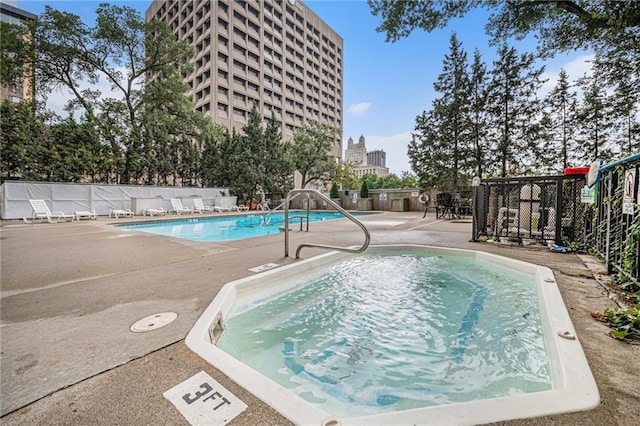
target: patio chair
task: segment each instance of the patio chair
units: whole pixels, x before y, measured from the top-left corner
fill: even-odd
[[[129,209],[112,209],[109,214],[109,217],[113,217],[118,218],[122,216],[125,217],[133,217],[134,213]]]
[[[442,218],[447,216],[452,219],[458,216],[455,210],[454,198],[453,194],[449,193],[440,193],[436,195],[437,206],[436,209],[436,219]]]
[[[193,201],[194,207],[194,211],[198,213],[211,212],[215,211],[214,207],[206,205],[204,205],[203,200],[200,198],[194,198]]]
[[[194,210],[190,208],[184,207],[181,200],[179,199],[172,198],[170,200],[172,208],[169,212],[173,212],[179,215],[183,214],[184,213],[190,214],[194,212]]]
[[[95,220],[97,219],[97,215],[95,211],[95,210],[90,211],[86,210],[77,210],[73,213],[75,213],[75,218],[78,222],[81,219],[91,219]]]
[[[50,223],[58,223],[62,218],[66,221],[71,221],[75,219],[75,214],[66,214],[62,212],[58,212],[52,213],[48,207],[44,200],[28,200],[32,208],[32,213],[31,217],[24,217],[23,220],[26,223],[32,223],[36,220],[40,220],[42,222],[46,221]]]

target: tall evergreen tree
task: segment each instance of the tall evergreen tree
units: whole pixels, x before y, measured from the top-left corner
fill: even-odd
[[[470,89],[469,82],[467,55],[455,33],[451,34],[449,48],[449,53],[444,56],[442,72],[438,76],[434,84],[434,89],[442,95],[433,101],[433,109],[434,117],[438,124],[438,135],[439,141],[438,146],[443,149],[448,163],[441,172],[449,176],[451,180],[451,186],[455,191],[459,186],[459,175],[464,174],[469,174],[467,163],[472,151],[470,135],[469,106]]]
[[[489,123],[486,109],[488,97],[488,78],[486,65],[482,60],[480,51],[475,48],[470,71],[469,92],[469,104],[470,136],[473,144],[471,158],[473,158],[472,167],[475,176],[482,177],[485,170],[484,166],[486,159],[488,147],[487,132],[488,134]]]
[[[42,163],[38,161],[46,136],[44,125],[34,112],[34,108],[30,102],[15,103],[5,100],[0,105],[0,180],[14,179],[39,180],[44,177]]]
[[[620,152],[625,153],[629,155],[640,152],[640,89],[636,86],[640,83],[637,76],[625,75],[620,76],[616,82],[614,92],[610,103],[612,115],[616,120],[616,133],[615,138],[620,148]]]
[[[443,68],[434,85],[434,89],[441,95],[432,101],[432,109],[417,117],[414,138],[410,143],[408,153],[414,170],[423,184],[434,185],[454,191],[459,188],[461,177],[473,174],[473,139],[470,112],[471,85],[468,70],[467,55],[454,32],[450,38],[450,49],[443,61]]]
[[[535,96],[542,83],[541,77],[544,67],[535,69],[533,54],[524,54],[518,55],[515,48],[502,45],[498,52],[498,57],[494,62],[491,72],[490,94],[488,106],[488,110],[496,126],[496,130],[493,136],[494,150],[493,162],[498,168],[498,173],[504,177],[510,172],[509,167],[526,167],[532,157],[539,153],[536,144],[539,131],[536,118],[540,112],[539,102]]]
[[[607,96],[602,79],[599,79],[595,73],[592,77],[580,79],[580,84],[583,91],[583,99],[579,106],[577,118],[580,125],[576,137],[578,144],[578,151],[581,157],[591,161],[599,159],[606,162],[613,159],[613,152],[612,147],[609,141],[612,135],[613,126],[611,120],[611,116]]]
[[[571,165],[578,165],[584,161],[575,157],[576,150],[574,133],[577,126],[576,120],[577,106],[577,93],[571,89],[571,84],[566,71],[561,69],[555,86],[546,97],[544,101],[545,112],[547,115],[546,126],[549,132],[550,142],[540,154],[541,166],[546,169],[561,172]]]

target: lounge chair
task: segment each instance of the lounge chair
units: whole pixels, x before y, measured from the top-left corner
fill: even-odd
[[[121,216],[126,217],[133,217],[133,212],[129,209],[112,209],[109,214],[109,217],[113,217],[118,218]]]
[[[97,215],[94,210],[90,211],[86,210],[82,210],[82,211],[77,210],[73,213],[75,213],[75,218],[78,222],[81,219],[91,219],[95,220],[97,219]]]
[[[243,204],[241,204],[237,206],[237,210],[240,211],[248,211],[249,209],[249,207]]]
[[[214,206],[213,209],[214,211],[221,212],[231,211],[232,210],[230,206],[225,205],[223,206]]]
[[[215,211],[214,207],[206,205],[204,205],[203,200],[199,198],[194,198],[193,201],[194,207],[194,211],[198,213],[211,212]]]
[[[183,213],[185,213],[190,214],[194,212],[194,210],[183,206],[181,200],[179,199],[172,198],[170,200],[172,207],[170,211],[168,212],[174,212],[179,215]]]
[[[75,214],[66,214],[62,212],[58,212],[52,213],[48,207],[44,200],[28,200],[32,208],[32,213],[31,217],[24,217],[23,219],[25,223],[31,223],[36,220],[40,220],[42,222],[46,221],[50,223],[58,223],[62,218],[66,221],[71,221],[75,219]]]
[[[143,216],[150,215],[150,216],[159,215],[164,215],[168,212],[163,208],[147,208],[143,210]]]

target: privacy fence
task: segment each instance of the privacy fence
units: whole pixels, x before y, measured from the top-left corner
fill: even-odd
[[[99,215],[108,215],[111,209],[134,209],[132,200],[157,199],[157,204],[167,210],[170,208],[169,199],[195,197],[202,198],[206,203],[210,203],[224,192],[225,188],[201,188],[112,185],[62,183],[14,181],[5,181],[0,187],[0,214],[3,219],[18,219],[32,215],[29,199],[41,199],[45,201],[52,211],[62,212],[71,214],[76,210],[93,210]]]

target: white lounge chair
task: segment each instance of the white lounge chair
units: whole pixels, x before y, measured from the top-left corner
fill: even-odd
[[[223,206],[214,206],[213,209],[214,211],[221,212],[231,211],[231,207],[225,205]]]
[[[249,207],[248,206],[244,204],[241,204],[237,206],[238,211],[248,211],[249,209]]]
[[[24,217],[23,219],[25,223],[31,223],[36,220],[40,220],[41,222],[46,221],[50,223],[58,223],[62,218],[66,221],[71,221],[75,219],[75,214],[66,214],[62,212],[58,212],[52,213],[48,207],[44,200],[28,200],[32,208],[32,213],[31,217]]]
[[[183,206],[181,200],[179,199],[172,198],[170,200],[172,207],[170,211],[168,212],[174,212],[178,214],[179,215],[183,213],[191,214],[195,210]]]
[[[199,198],[194,198],[193,200],[194,208],[195,212],[200,213],[208,212],[212,212],[215,211],[213,206],[204,205],[203,200]]]
[[[109,214],[109,217],[113,217],[118,218],[121,216],[126,217],[133,217],[133,212],[129,209],[112,209]]]
[[[143,216],[150,215],[148,216],[160,215],[164,215],[168,212],[163,208],[147,208],[143,210]]]
[[[97,219],[97,215],[94,210],[90,211],[86,210],[82,210],[82,211],[77,210],[73,213],[75,213],[75,218],[78,222],[81,219],[91,219],[95,220]]]

